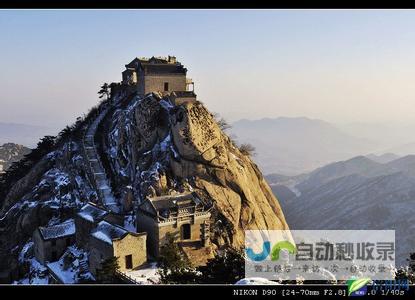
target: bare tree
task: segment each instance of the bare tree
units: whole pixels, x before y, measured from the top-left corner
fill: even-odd
[[[213,115],[216,122],[221,129],[223,131],[224,131],[232,127],[226,120],[217,113],[214,113]]]
[[[255,147],[252,145],[248,143],[244,143],[239,146],[239,150],[240,150],[242,154],[246,155],[251,156],[255,155]]]

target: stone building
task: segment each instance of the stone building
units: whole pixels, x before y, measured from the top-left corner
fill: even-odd
[[[42,264],[44,265],[49,262],[57,261],[67,248],[75,242],[75,224],[73,218],[63,223],[57,225],[46,227],[40,227],[34,231],[33,235],[34,249],[36,259]]]
[[[149,59],[145,58],[136,58],[126,65],[125,64],[126,70],[122,74],[122,84],[127,85],[134,86],[138,94],[142,96],[152,92],[160,92],[163,94],[168,94],[172,92],[181,92],[184,97],[188,99],[192,97],[197,97],[194,93],[194,84],[192,80],[188,78],[186,78],[187,70],[174,56],[169,56],[166,58],[157,58],[153,56]]]
[[[131,232],[118,225],[118,219],[113,217],[111,213],[93,203],[88,203],[82,207],[75,217],[76,231],[76,240],[78,247],[89,250],[89,264],[90,270],[94,275],[101,266],[101,263],[107,259],[114,256],[119,258],[120,271],[123,272],[126,270],[133,269],[144,264],[147,260],[146,240],[147,236],[146,233],[137,233]]]
[[[118,262],[120,267],[119,271],[124,272],[128,270],[134,269],[146,263],[147,259],[146,243],[147,233],[136,233],[130,232],[119,226],[111,224],[106,221],[101,221],[91,233],[88,245],[89,254],[89,269],[95,276],[99,268],[100,270],[102,262],[111,257],[118,257]]]
[[[76,244],[82,248],[86,248],[90,238],[90,234],[96,227],[99,222],[103,220],[107,217],[109,213],[105,210],[99,207],[93,203],[88,203],[82,207],[75,217],[76,233]]]
[[[209,245],[210,222],[209,224],[210,214],[209,209],[198,197],[196,193],[183,193],[183,194],[163,196],[148,198],[138,207],[137,214],[137,232],[147,232],[148,235],[147,242],[148,253],[154,257],[158,257],[160,248],[167,240],[167,235],[170,234],[174,236],[176,241],[180,243],[188,243],[197,244],[201,247]]]

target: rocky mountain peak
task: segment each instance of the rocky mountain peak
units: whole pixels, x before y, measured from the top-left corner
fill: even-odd
[[[40,226],[48,226],[57,224],[73,217],[85,203],[92,201],[105,206],[118,208],[124,215],[133,216],[137,206],[149,197],[171,195],[189,192],[194,193],[211,208],[210,239],[214,250],[229,247],[240,248],[244,246],[244,229],[288,229],[281,207],[257,166],[248,155],[242,153],[231,139],[221,130],[214,117],[200,101],[187,101],[177,106],[170,95],[163,96],[153,93],[140,97],[121,89],[108,100],[104,101],[70,127],[66,128],[52,144],[48,141],[46,149],[38,150],[27,163],[32,166],[24,174],[18,173],[8,177],[18,176],[7,189],[4,199],[0,199],[0,278],[10,276],[10,265],[13,273],[18,273],[19,255],[31,241],[32,233]],[[106,199],[112,203],[99,203]],[[41,153],[40,159],[36,153]]]

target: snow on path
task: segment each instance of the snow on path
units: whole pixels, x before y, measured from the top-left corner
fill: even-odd
[[[142,268],[138,270],[133,270],[124,272],[124,274],[131,278],[139,284],[155,284],[159,283],[160,279],[160,277],[158,273],[159,269],[157,267],[157,263],[151,263],[151,264],[146,267],[147,268]]]
[[[95,144],[94,139],[95,134],[100,123],[108,113],[109,109],[110,108],[106,108],[93,122],[89,127],[84,137],[84,142],[83,144],[91,172],[96,186],[98,190],[98,195],[99,199],[104,206],[111,211],[116,212],[120,212],[120,208],[115,198],[113,193],[108,179],[99,157]]]

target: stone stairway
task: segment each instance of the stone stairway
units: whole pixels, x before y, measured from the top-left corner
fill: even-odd
[[[116,213],[120,213],[121,211],[120,206],[113,194],[109,181],[106,175],[105,170],[101,162],[95,145],[94,138],[96,132],[99,124],[104,118],[108,112],[108,108],[101,112],[101,113],[88,128],[84,136],[83,140],[83,144],[85,152],[88,162],[91,173],[93,176],[94,183],[97,190],[98,197],[101,204],[105,206],[109,211]]]

